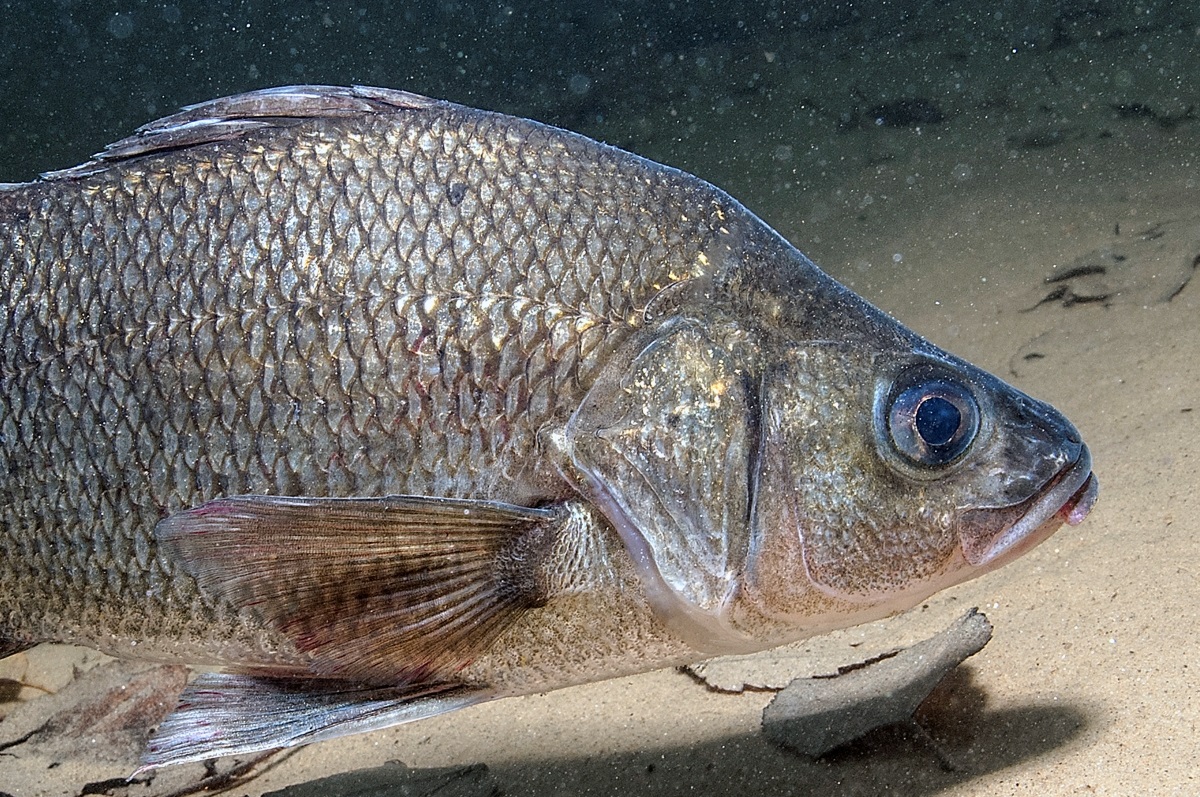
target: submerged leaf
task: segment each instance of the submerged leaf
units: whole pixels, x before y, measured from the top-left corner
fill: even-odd
[[[1026,311],[1054,305],[1069,308],[1090,304],[1112,305],[1120,303],[1144,306],[1171,301],[1184,290],[1193,277],[1200,262],[1200,223],[1194,218],[1155,222],[1122,235],[1119,226],[1110,242],[1076,257],[1068,262],[1054,265],[1023,300]]]
[[[851,668],[844,668],[837,676],[822,678],[797,678],[776,696],[763,712],[763,729],[769,739],[779,745],[812,757],[818,757],[877,728],[908,721],[921,703],[947,674],[967,658],[981,650],[991,637],[992,626],[984,615],[973,609],[949,628],[929,639],[890,656]]]

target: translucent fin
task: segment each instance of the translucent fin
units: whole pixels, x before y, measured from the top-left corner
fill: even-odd
[[[174,713],[167,717],[151,738],[138,773],[157,767],[294,746],[387,727],[440,714],[486,700],[490,695],[446,684],[393,688],[374,688],[333,681],[262,678],[235,674],[209,673],[201,675],[186,688]]]
[[[363,86],[351,87],[296,85],[260,90],[212,100],[189,106],[177,113],[142,126],[133,135],[109,145],[89,161],[76,167],[45,173],[41,177],[48,180],[69,179],[96,173],[115,163],[150,154],[172,151],[214,142],[238,138],[251,131],[269,127],[282,128],[310,119],[347,117],[427,108],[436,105],[439,101],[408,92]]]
[[[253,613],[312,657],[313,675],[385,686],[439,681],[467,665],[526,609],[544,603],[546,586],[541,564],[552,547],[555,530],[564,520],[558,512],[489,502],[412,497],[369,499],[326,499],[245,496],[219,500],[167,517],[154,532],[165,553],[179,561],[207,593]]]

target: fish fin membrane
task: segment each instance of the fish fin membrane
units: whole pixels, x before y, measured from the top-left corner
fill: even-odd
[[[532,509],[493,502],[398,496],[373,499],[331,499],[240,496],[218,500],[169,516],[154,531],[162,550],[196,578],[202,591],[259,618],[310,657],[309,670],[316,676],[384,686],[433,682],[447,678],[470,663],[523,612],[546,602],[543,562],[564,515],[552,509]]]
[[[203,673],[190,683],[183,693],[175,711],[166,718],[152,736],[138,772],[164,766],[290,747],[388,727],[458,709],[488,699],[487,693],[449,684],[384,688],[336,681],[261,677],[227,673]]]
[[[166,153],[216,142],[239,139],[257,130],[289,127],[312,119],[341,118],[426,109],[443,103],[411,92],[364,86],[345,87],[316,85],[294,85],[259,90],[212,100],[185,107],[179,112],[142,126],[134,134],[109,145],[86,163],[66,169],[43,173],[43,180],[73,179],[102,171],[114,164],[149,155]]]

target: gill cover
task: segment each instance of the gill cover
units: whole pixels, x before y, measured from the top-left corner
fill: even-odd
[[[581,487],[613,523],[637,565],[648,599],[661,620],[696,648],[711,653],[751,649],[750,641],[728,625],[723,615],[736,590],[747,552],[749,531],[749,470],[753,443],[747,421],[755,416],[743,374],[705,328],[693,321],[678,318],[619,352],[565,428],[573,463],[585,480]]]

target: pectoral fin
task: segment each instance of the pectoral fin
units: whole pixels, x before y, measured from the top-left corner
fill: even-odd
[[[525,610],[545,601],[539,564],[560,519],[558,512],[489,502],[413,497],[366,499],[326,499],[242,496],[214,501],[169,517],[158,524],[154,534],[167,555],[177,559],[207,593],[253,613],[311,657],[315,676],[389,686],[435,682],[466,666]]]
[[[263,678],[234,674],[208,673],[201,675],[186,688],[174,713],[168,716],[150,739],[139,772],[158,767],[294,746],[387,727],[443,713],[489,699],[487,694],[445,684],[391,688],[369,687],[336,681]]]

